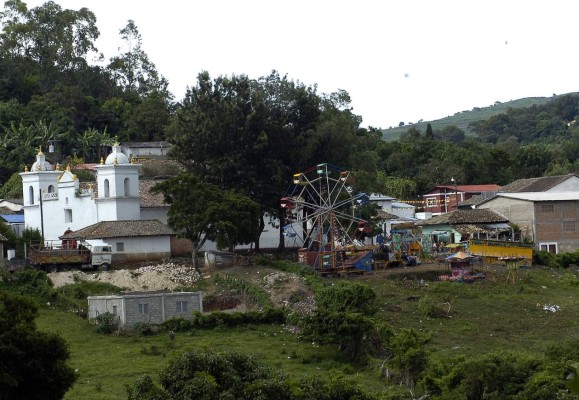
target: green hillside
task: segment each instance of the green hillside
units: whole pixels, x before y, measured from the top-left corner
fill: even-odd
[[[387,141],[397,140],[403,132],[405,132],[411,127],[416,127],[419,131],[424,132],[429,122],[434,130],[438,130],[447,126],[454,125],[464,131],[468,136],[474,133],[468,129],[469,124],[476,121],[486,120],[495,115],[506,112],[511,108],[526,108],[535,105],[543,105],[551,101],[556,98],[564,95],[550,97],[532,97],[514,100],[502,103],[497,101],[494,105],[486,107],[476,107],[469,111],[464,111],[458,112],[451,116],[432,121],[424,121],[399,127],[383,129],[383,139]]]

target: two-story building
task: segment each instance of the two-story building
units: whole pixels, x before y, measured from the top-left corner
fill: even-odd
[[[424,206],[424,212],[429,213],[434,216],[457,210],[460,203],[468,200],[473,197],[483,195],[486,193],[496,193],[501,187],[495,184],[486,184],[482,185],[438,185],[422,195]]]
[[[565,192],[533,192],[511,193],[497,193],[497,195],[478,204],[477,209],[492,209],[508,217],[509,221],[517,225],[523,239],[534,242],[537,249],[554,253],[565,252],[573,252],[579,250],[579,191],[569,191]]]

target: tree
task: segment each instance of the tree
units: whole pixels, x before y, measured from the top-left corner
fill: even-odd
[[[314,341],[324,344],[334,344],[348,356],[355,360],[364,354],[364,341],[375,329],[375,325],[370,317],[376,313],[376,294],[373,289],[361,283],[339,282],[331,286],[326,287],[317,291],[315,296],[316,308],[314,312],[304,317],[300,322],[302,329],[302,336],[305,340]]]
[[[160,374],[160,386],[156,385],[150,376],[141,376],[133,386],[128,387],[128,400],[187,400],[191,399],[210,400],[236,399],[245,400],[370,400],[375,398],[368,394],[354,381],[335,374],[328,382],[318,376],[305,377],[296,382],[290,381],[276,369],[269,367],[254,356],[232,352],[225,353],[203,350],[194,352],[187,352],[174,359]]]
[[[307,143],[312,133],[319,114],[319,99],[314,89],[292,82],[274,72],[269,76],[256,81],[245,76],[219,77],[213,81],[206,71],[198,75],[198,85],[189,89],[177,113],[176,125],[170,139],[174,146],[174,156],[204,181],[212,183],[223,189],[235,189],[255,200],[260,206],[262,214],[278,215],[280,209],[279,200],[294,172],[309,165],[304,160],[308,159]],[[259,236],[264,229],[263,217],[256,235],[256,250],[259,250]]]
[[[28,399],[32,400],[41,399],[55,400],[62,399],[67,390],[72,386],[76,379],[74,371],[67,363],[69,356],[69,351],[65,342],[60,336],[37,331],[34,322],[38,310],[31,301],[26,298],[0,291],[0,398],[7,400]]]
[[[222,190],[215,185],[203,181],[191,174],[185,173],[153,186],[153,192],[162,193],[166,202],[171,205],[168,214],[168,224],[185,238],[191,240],[193,247],[192,255],[194,268],[198,269],[197,253],[207,240],[215,240],[219,247],[232,247],[241,243],[248,243],[252,241],[258,228],[259,206],[249,198],[233,191]]]
[[[96,54],[97,50],[94,43],[100,34],[96,26],[96,17],[89,9],[83,8],[77,11],[62,8],[53,1],[49,1],[40,6],[29,10],[21,0],[10,0],[5,3],[5,11],[1,14],[3,30],[0,36],[0,51],[4,57],[15,59],[29,59],[35,62],[39,68],[39,73],[35,76],[39,81],[42,88],[47,91],[58,81],[55,77],[61,73],[81,69],[87,65],[86,57],[92,53]]]
[[[169,98],[168,83],[165,78],[160,75],[156,69],[155,65],[149,60],[148,56],[142,48],[142,39],[139,31],[133,20],[129,20],[124,28],[120,30],[121,39],[126,43],[126,51],[119,56],[112,57],[108,67],[111,72],[117,84],[129,92],[133,91],[143,96],[153,93],[163,93],[165,98]]]

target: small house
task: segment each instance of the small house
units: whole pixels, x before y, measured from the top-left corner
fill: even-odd
[[[195,311],[203,312],[202,292],[124,292],[119,295],[97,296],[88,296],[88,316],[89,320],[95,320],[100,314],[109,313],[117,317],[120,326],[125,327],[131,327],[138,323],[158,324],[173,318],[181,318],[189,320],[193,319]]]
[[[498,238],[503,233],[511,231],[508,218],[493,210],[489,209],[461,209],[437,216],[425,220],[420,220],[414,224],[422,227],[422,232],[423,236],[431,236],[434,246],[438,245],[443,242],[446,244],[462,242],[472,238],[481,238],[485,239],[494,238]]]
[[[102,221],[75,231],[67,233],[58,238],[62,240],[77,240],[100,239],[106,242],[112,246],[113,254],[113,263],[128,261],[137,261],[167,258],[172,256],[172,240],[176,235],[169,227],[157,220],[123,220],[119,221]]]

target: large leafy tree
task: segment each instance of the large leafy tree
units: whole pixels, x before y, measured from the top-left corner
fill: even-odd
[[[4,57],[26,59],[34,61],[39,67],[39,72],[36,76],[42,88],[48,89],[56,83],[55,77],[58,72],[70,72],[87,66],[87,55],[98,53],[94,43],[99,34],[94,13],[84,7],[77,11],[64,9],[54,2],[49,1],[38,7],[28,9],[25,3],[19,0],[10,0],[5,2],[5,10],[1,14],[3,31],[0,35],[0,50]]]
[[[34,400],[39,400],[43,399],[52,400],[62,399],[67,390],[72,386],[76,379],[74,371],[67,363],[69,356],[68,348],[65,342],[60,336],[37,331],[34,322],[37,312],[36,306],[29,300],[23,297],[0,291],[0,398],[7,400],[27,399]]]
[[[202,181],[191,174],[183,174],[156,185],[152,191],[163,193],[165,200],[170,206],[168,214],[168,224],[185,238],[190,239],[193,245],[193,265],[197,270],[198,266],[197,252],[207,240],[214,240],[220,248],[232,248],[236,245],[248,243],[254,240],[258,225],[259,207],[255,202],[243,195],[230,190],[223,190],[213,184]]]
[[[292,175],[312,165],[326,161],[337,164],[347,160],[343,157],[356,151],[356,134],[360,119],[353,115],[348,107],[349,97],[345,92],[320,97],[316,92],[316,88],[297,83],[274,71],[269,75],[255,81],[244,75],[222,76],[212,80],[207,72],[200,73],[196,86],[189,89],[177,113],[177,120],[170,139],[176,145],[174,156],[203,179],[224,188],[237,188],[260,204],[262,215],[268,214],[279,217],[279,200],[289,185]],[[259,233],[265,228],[263,220]],[[256,249],[259,242],[256,237]]]
[[[299,156],[296,150],[296,135],[307,135],[307,123],[296,118],[304,106],[290,93],[281,93],[293,85],[275,75],[260,84],[244,76],[220,77],[212,81],[207,71],[198,75],[198,85],[189,89],[179,110],[176,129],[170,139],[176,145],[174,154],[180,161],[204,180],[225,189],[238,189],[260,204],[262,214],[277,211],[279,200],[292,172],[292,155]],[[304,97],[312,96],[315,101],[315,94],[303,87],[299,90]],[[301,99],[301,103],[307,103],[307,99]],[[292,102],[294,110],[288,107]]]

